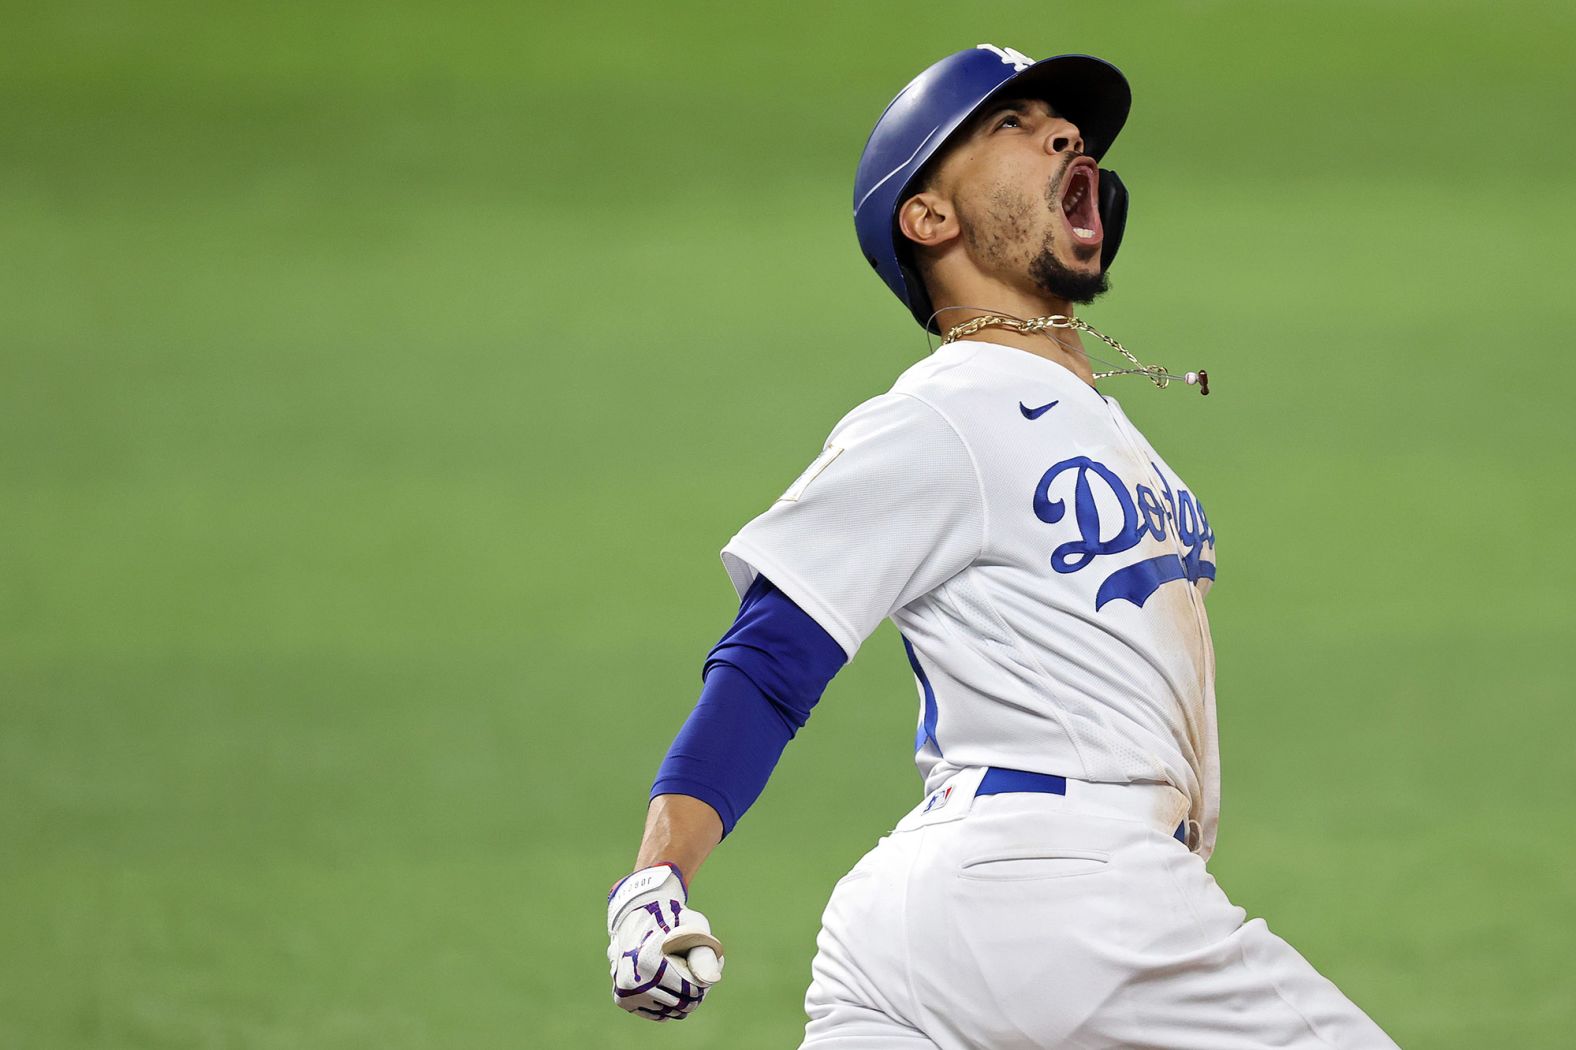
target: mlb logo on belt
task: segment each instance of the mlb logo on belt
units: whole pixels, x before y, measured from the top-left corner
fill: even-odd
[[[954,790],[953,786],[949,785],[943,789],[937,791],[928,798],[921,812],[928,813],[945,805]]]

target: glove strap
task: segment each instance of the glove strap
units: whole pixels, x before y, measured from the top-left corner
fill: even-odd
[[[675,865],[665,862],[633,872],[615,885],[609,895],[608,910],[608,927],[610,934],[615,929],[622,912],[638,898],[659,889],[671,878],[677,881],[680,903],[687,903],[687,892],[682,875]]]

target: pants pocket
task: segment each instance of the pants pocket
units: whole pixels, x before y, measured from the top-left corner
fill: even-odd
[[[960,867],[959,877],[979,881],[1021,881],[1063,878],[1094,874],[1107,870],[1110,858],[1107,852],[1095,850],[1064,848],[1033,847],[1023,849],[994,851],[966,859]]]

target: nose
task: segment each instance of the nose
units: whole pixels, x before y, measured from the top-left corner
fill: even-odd
[[[1052,119],[1046,135],[1046,150],[1053,154],[1070,150],[1080,154],[1084,152],[1084,142],[1077,126],[1065,118],[1057,117]]]

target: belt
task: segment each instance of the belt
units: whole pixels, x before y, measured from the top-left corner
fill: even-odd
[[[1067,792],[1067,778],[1057,775],[991,767],[985,772],[975,792],[975,797],[998,794],[1023,792],[1049,794],[1065,796]],[[1173,837],[1185,845],[1187,841],[1187,822],[1184,818],[1173,833]]]

